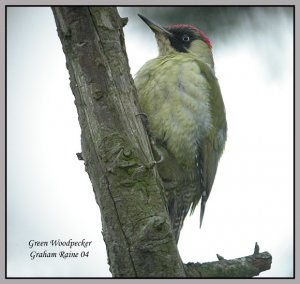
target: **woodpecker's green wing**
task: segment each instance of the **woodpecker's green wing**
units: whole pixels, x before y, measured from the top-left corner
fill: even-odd
[[[209,99],[212,121],[213,126],[208,136],[203,140],[199,142],[199,148],[196,159],[196,163],[198,168],[198,179],[200,180],[199,189],[192,203],[191,212],[193,212],[201,197],[200,226],[201,226],[204,214],[206,202],[210,194],[216,173],[220,156],[222,155],[227,136],[227,128],[225,108],[218,81],[214,74],[213,70],[206,64],[200,61],[198,61],[201,74],[205,77],[210,87],[210,95]]]

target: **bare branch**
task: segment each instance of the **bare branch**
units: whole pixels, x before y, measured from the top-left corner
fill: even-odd
[[[223,259],[218,261],[205,263],[189,263],[185,264],[185,269],[187,277],[204,278],[250,278],[258,275],[262,272],[266,270],[270,269],[272,261],[272,256],[267,252],[262,252],[264,253],[255,254],[230,260]]]

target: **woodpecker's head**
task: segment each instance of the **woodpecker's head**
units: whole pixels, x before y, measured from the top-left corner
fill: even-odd
[[[210,41],[206,35],[202,31],[195,27],[191,25],[180,24],[168,26],[163,27],[149,19],[139,14],[140,18],[148,25],[155,34],[159,50],[159,55],[162,56],[172,53],[191,53],[202,59],[206,63],[207,63],[213,67],[212,46]]]

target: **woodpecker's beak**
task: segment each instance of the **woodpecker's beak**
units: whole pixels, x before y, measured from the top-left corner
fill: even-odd
[[[155,33],[160,32],[166,34],[170,36],[172,36],[172,33],[171,33],[163,27],[158,24],[157,24],[153,21],[140,14],[137,15],[151,28],[151,30]]]

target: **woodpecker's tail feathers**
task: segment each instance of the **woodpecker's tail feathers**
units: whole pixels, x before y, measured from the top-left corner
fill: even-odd
[[[200,228],[201,228],[203,220],[205,210],[206,200],[206,199],[202,197],[201,203],[200,216]]]
[[[205,203],[207,203],[202,201],[201,204],[200,219],[200,228],[201,228],[203,220],[205,209]]]

